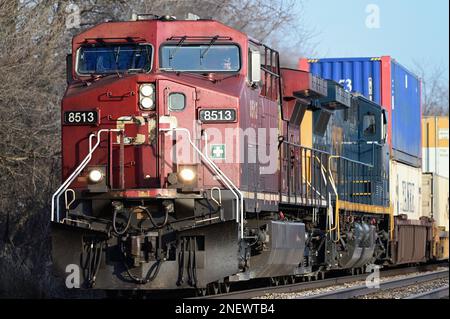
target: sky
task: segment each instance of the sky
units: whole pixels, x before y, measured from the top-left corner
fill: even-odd
[[[307,26],[313,29],[316,35],[313,40],[317,58],[330,57],[376,57],[384,55],[390,55],[407,68],[414,70],[414,63],[416,62],[427,67],[444,67],[447,80],[448,79],[449,61],[449,0],[305,0],[303,21]]]

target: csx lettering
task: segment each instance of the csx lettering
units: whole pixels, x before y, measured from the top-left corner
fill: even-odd
[[[414,199],[415,191],[415,185],[416,184],[404,181],[402,182],[403,200],[403,210],[409,212],[415,212],[415,207],[414,203],[415,197]]]

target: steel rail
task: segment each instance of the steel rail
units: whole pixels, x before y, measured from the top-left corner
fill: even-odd
[[[316,281],[303,282],[281,286],[265,287],[236,291],[220,294],[205,296],[190,298],[188,299],[247,299],[262,296],[268,293],[290,293],[333,286],[357,281],[366,280],[370,273],[364,273],[366,274],[344,276],[318,280]],[[429,265],[419,266],[404,268],[399,268],[380,271],[380,277],[383,278],[393,276],[433,270],[440,266],[440,264],[431,264]]]
[[[290,293],[299,291],[304,290],[314,289],[336,285],[354,281],[364,280],[368,276],[364,274],[365,275],[348,276],[332,278],[325,279],[316,281],[304,282],[282,286],[268,287],[257,288],[249,290],[230,292],[231,293],[213,295],[209,296],[199,297],[194,298],[196,299],[247,299],[255,297],[261,296],[268,293]]]
[[[449,287],[447,284],[446,286],[422,293],[417,294],[409,296],[402,299],[441,299],[449,296]]]
[[[395,279],[380,283],[379,288],[372,288],[365,285],[335,290],[330,292],[322,293],[306,296],[302,296],[294,299],[347,299],[379,292],[384,290],[391,289],[399,288],[416,284],[438,279],[444,278],[449,276],[448,270],[443,270],[430,273],[419,275],[410,276],[405,278]]]

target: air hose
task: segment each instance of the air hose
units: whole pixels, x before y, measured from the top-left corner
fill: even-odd
[[[180,250],[178,255],[179,265],[179,272],[178,276],[177,285],[178,286],[182,285],[184,282],[184,269],[185,243],[185,238],[182,238],[182,240],[180,244]]]
[[[131,272],[128,266],[127,261],[127,255],[123,247],[121,243],[120,248],[123,258],[123,264],[130,279],[139,284],[146,284],[154,280],[157,276],[159,272],[161,265],[162,261],[159,257],[155,262],[149,269],[146,275],[142,278],[134,276]],[[120,236],[124,236],[130,227],[132,211],[130,209],[128,212],[128,218],[126,226],[122,230],[118,230],[116,221],[118,213],[124,211],[120,209],[115,209],[113,216],[113,223],[112,221],[114,231]],[[160,224],[155,221],[151,213],[147,207],[143,206],[138,206],[138,208],[145,212],[153,226],[158,229],[159,229],[167,225],[169,213],[168,211],[165,211],[164,221]]]
[[[165,215],[163,223],[159,224],[155,221],[151,213],[147,207],[143,206],[139,206],[139,208],[143,210],[147,215],[150,221],[155,228],[159,229],[167,225],[169,214],[167,210],[165,211]]]
[[[114,231],[119,235],[122,235],[126,233],[130,225],[131,221],[131,213],[132,212],[128,211],[128,218],[127,223],[123,230],[119,231],[116,224],[117,214],[122,211],[118,209],[115,209],[113,215],[113,219],[112,223]]]
[[[139,278],[134,276],[129,269],[127,264],[125,262],[125,266],[127,271],[128,276],[134,281],[139,284],[146,284],[154,280],[157,276],[159,272],[161,265],[162,261],[161,260],[157,260],[149,269],[145,277],[143,278]]]
[[[150,267],[145,277],[144,278],[140,278],[133,275],[130,270],[127,263],[127,255],[123,248],[123,243],[120,247],[122,253],[123,261],[126,271],[129,277],[135,282],[139,284],[146,284],[154,280],[157,276],[159,272],[162,263],[162,259],[157,259],[155,263]]]
[[[87,255],[85,261],[83,257],[84,256],[84,252],[81,257],[82,258],[81,263],[83,271],[84,276],[89,288],[93,287],[99,270],[102,258],[102,249],[103,247],[102,242],[98,243],[94,243],[93,241],[87,245],[87,249],[83,249],[85,250]]]

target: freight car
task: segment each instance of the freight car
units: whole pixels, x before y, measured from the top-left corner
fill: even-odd
[[[439,260],[444,260],[449,258],[449,179],[445,177],[432,173],[423,173],[422,180],[422,211],[424,216],[432,218],[434,222],[433,229],[433,258]]]
[[[449,162],[448,158],[449,150],[449,137],[448,133],[449,121],[448,117],[424,117],[422,121],[423,167],[422,184],[422,211],[423,215],[434,219],[433,232],[433,257],[438,260],[449,259],[449,178],[448,172]]]
[[[57,272],[65,277],[68,265],[80,269],[80,287],[103,289],[167,289],[192,288],[217,290],[228,289],[230,282],[255,278],[289,281],[299,276],[316,276],[332,269],[361,270],[372,264],[392,264],[398,261],[398,237],[389,190],[389,114],[378,104],[365,97],[349,93],[340,84],[300,70],[281,68],[278,51],[214,20],[176,20],[170,16],[153,19],[102,23],[74,37],[72,43],[72,53],[67,56],[67,90],[62,101],[62,184],[52,198],[52,241],[53,261]]]

